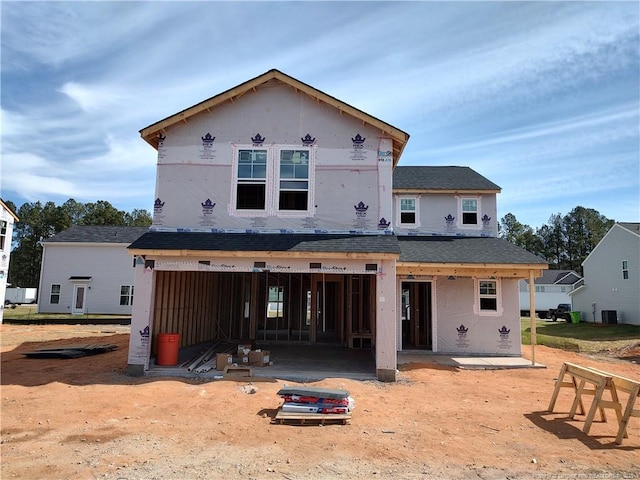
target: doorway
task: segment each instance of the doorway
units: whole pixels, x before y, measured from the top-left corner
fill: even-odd
[[[85,307],[86,285],[74,285],[74,292],[73,301],[72,314],[85,314]]]
[[[433,343],[432,339],[433,335],[432,328],[432,286],[431,282],[402,282],[402,310],[401,314],[402,322],[402,349],[420,349],[431,350]]]

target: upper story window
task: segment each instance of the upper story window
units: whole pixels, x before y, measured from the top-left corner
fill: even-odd
[[[238,154],[237,177],[236,208],[240,210],[264,210],[266,203],[267,158],[267,150],[239,150]]]
[[[307,216],[313,213],[313,190],[312,186],[313,170],[313,148],[286,147],[282,146],[257,149],[238,147],[234,156],[235,188],[233,192],[231,213],[240,216]]]
[[[540,293],[545,292],[545,287],[543,286],[535,286],[535,291],[536,293]]]
[[[474,226],[478,224],[478,198],[461,198],[461,211],[462,225],[474,225]]]
[[[305,150],[280,150],[279,195],[278,210],[291,210],[304,211],[308,210],[309,182],[309,151]]]
[[[419,203],[417,197],[406,197],[400,196],[398,198],[397,209],[396,213],[398,220],[397,224],[401,226],[419,226]]]
[[[623,279],[629,279],[628,261],[624,260],[626,261],[622,261],[622,273]]]
[[[0,250],[4,250],[5,248],[6,237],[7,231],[7,221],[2,220],[1,222],[0,220]]]

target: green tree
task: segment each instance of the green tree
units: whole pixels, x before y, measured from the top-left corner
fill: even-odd
[[[12,250],[8,276],[8,282],[15,286],[29,288],[38,286],[40,271],[42,252],[41,242],[49,238],[53,235],[71,226],[70,218],[61,207],[56,206],[52,201],[43,205],[39,202],[23,204],[16,213],[21,220],[15,224],[14,231],[16,247]]]
[[[94,203],[87,203],[85,206],[85,210],[84,214],[77,224],[82,225],[105,225],[122,226],[126,225],[125,218],[126,212],[118,210],[108,202],[103,200],[101,200]]]
[[[143,209],[135,209],[130,213],[125,213],[125,224],[128,226],[150,226],[152,223],[152,215],[147,210]]]
[[[542,244],[539,238],[530,226],[520,223],[512,213],[508,213],[501,219],[500,226],[500,231],[499,235],[510,242],[523,248],[534,254],[539,255],[542,253]]]

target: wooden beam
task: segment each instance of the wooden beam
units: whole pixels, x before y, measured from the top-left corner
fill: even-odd
[[[200,258],[267,258],[280,259],[303,258],[342,259],[397,259],[399,254],[383,253],[345,252],[309,252],[295,251],[291,252],[287,251],[223,251],[201,250],[193,250],[129,249],[130,255],[143,255],[155,257],[177,257]]]

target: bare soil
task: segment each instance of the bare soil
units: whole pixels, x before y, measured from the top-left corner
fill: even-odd
[[[640,348],[589,356],[538,346],[535,359],[548,368],[501,370],[464,370],[425,363],[408,364],[400,373],[400,381],[392,384],[328,378],[312,385],[348,390],[357,403],[349,425],[273,425],[272,418],[283,401],[276,393],[287,381],[254,379],[250,389],[248,379],[207,381],[169,378],[134,378],[124,375],[127,358],[128,326],[27,326],[1,325],[2,408],[1,417],[1,479],[317,479],[385,478],[404,479],[539,479],[640,478],[640,419],[633,417],[622,446],[614,443],[618,423],[610,409],[607,422],[595,421],[589,435],[582,433],[583,417],[566,418],[574,395],[563,388],[554,414],[546,411],[562,362],[569,361],[606,370],[631,378],[640,378],[640,366],[632,360],[640,355]],[[31,359],[22,354],[39,348],[84,343],[113,343],[119,347],[112,352],[75,359]],[[531,347],[525,347],[522,352],[527,358]]]

